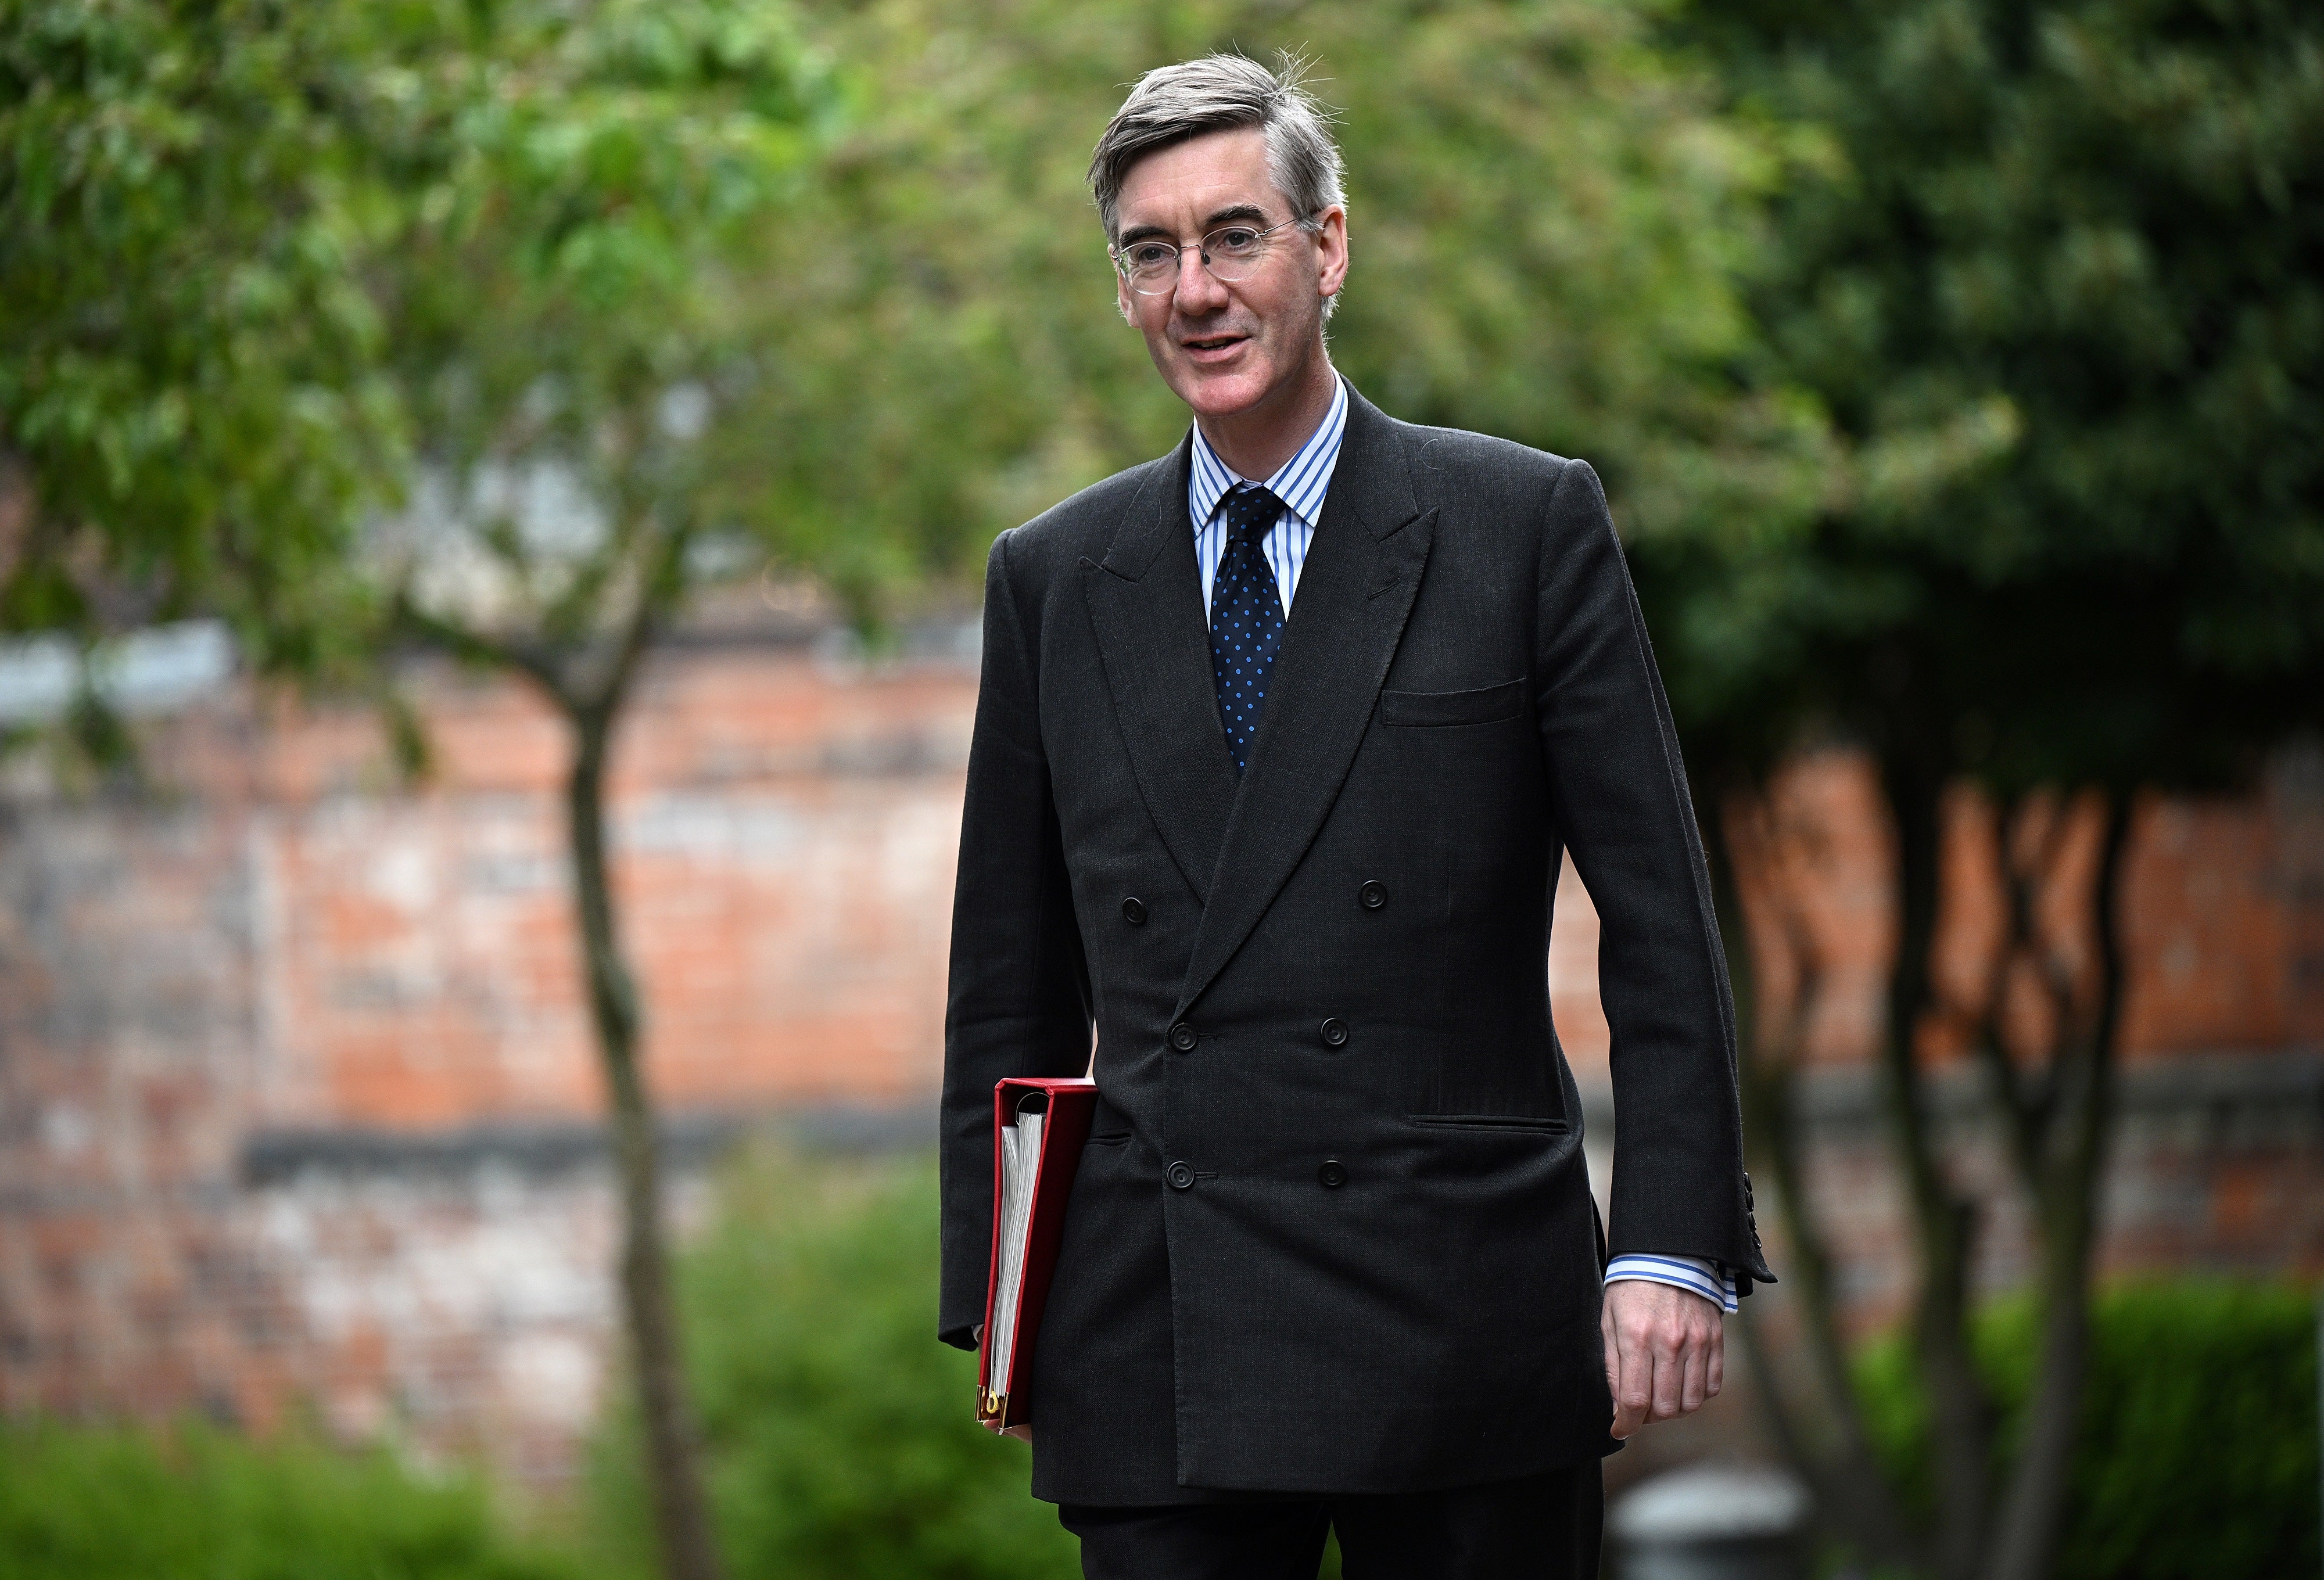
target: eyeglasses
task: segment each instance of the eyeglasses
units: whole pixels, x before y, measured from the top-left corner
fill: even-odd
[[[1299,222],[1287,220],[1262,229],[1243,223],[1223,225],[1203,235],[1196,249],[1204,265],[1219,280],[1231,283],[1249,277],[1267,253],[1270,235]],[[1183,247],[1158,237],[1146,237],[1108,253],[1132,290],[1148,295],[1165,295],[1174,289],[1181,269]]]

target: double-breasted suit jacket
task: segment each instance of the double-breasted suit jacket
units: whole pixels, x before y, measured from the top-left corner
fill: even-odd
[[[1741,1169],[1731,1006],[1705,868],[1667,707],[1600,483],[1590,466],[1477,435],[1400,424],[1352,395],[1341,455],[1286,625],[1247,769],[1239,778],[1223,744],[1187,501],[1188,447],[1095,484],[994,544],[956,891],[943,1105],[942,1337],[965,1346],[982,1316],[991,1232],[991,1086],[1001,1076],[1093,1074],[1101,1089],[1035,1361],[1035,1493],[1056,1502],[1148,1505],[1266,1492],[1400,1492],[1490,1481],[1579,1461],[1613,1447],[1597,1322],[1607,1250],[1706,1256],[1766,1280]],[[1548,1012],[1545,958],[1561,849],[1569,850],[1600,913],[1600,973],[1620,1133],[1609,1226],[1600,1236],[1582,1158],[1581,1107]]]

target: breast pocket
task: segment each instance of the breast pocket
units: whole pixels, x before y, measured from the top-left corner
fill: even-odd
[[[1379,694],[1378,714],[1383,727],[1439,727],[1491,723],[1517,717],[1523,711],[1525,681],[1521,677],[1490,686],[1453,692],[1405,692],[1384,690]]]

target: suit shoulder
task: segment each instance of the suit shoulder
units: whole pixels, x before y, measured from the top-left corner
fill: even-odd
[[[1554,488],[1569,464],[1569,458],[1499,437],[1469,430],[1400,424],[1415,481],[1454,495],[1529,493]]]
[[[1160,484],[1172,457],[1167,455],[1130,467],[1085,487],[1027,522],[1002,534],[995,554],[1005,554],[1012,572],[1032,583],[1043,583],[1074,567],[1082,557],[1102,558],[1117,526],[1143,491]]]
[[[1464,430],[1409,426],[1406,429],[1407,463],[1419,504],[1442,507],[1448,523],[1460,522],[1460,529],[1506,544],[1513,551],[1533,553],[1545,537],[1564,537],[1573,531],[1591,531],[1605,519],[1604,493],[1589,464],[1494,436]]]

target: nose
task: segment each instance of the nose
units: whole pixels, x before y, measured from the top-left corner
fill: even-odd
[[[1230,296],[1224,286],[1202,260],[1199,247],[1187,247],[1181,252],[1174,300],[1178,311],[1186,317],[1200,317],[1217,310],[1227,304]]]

